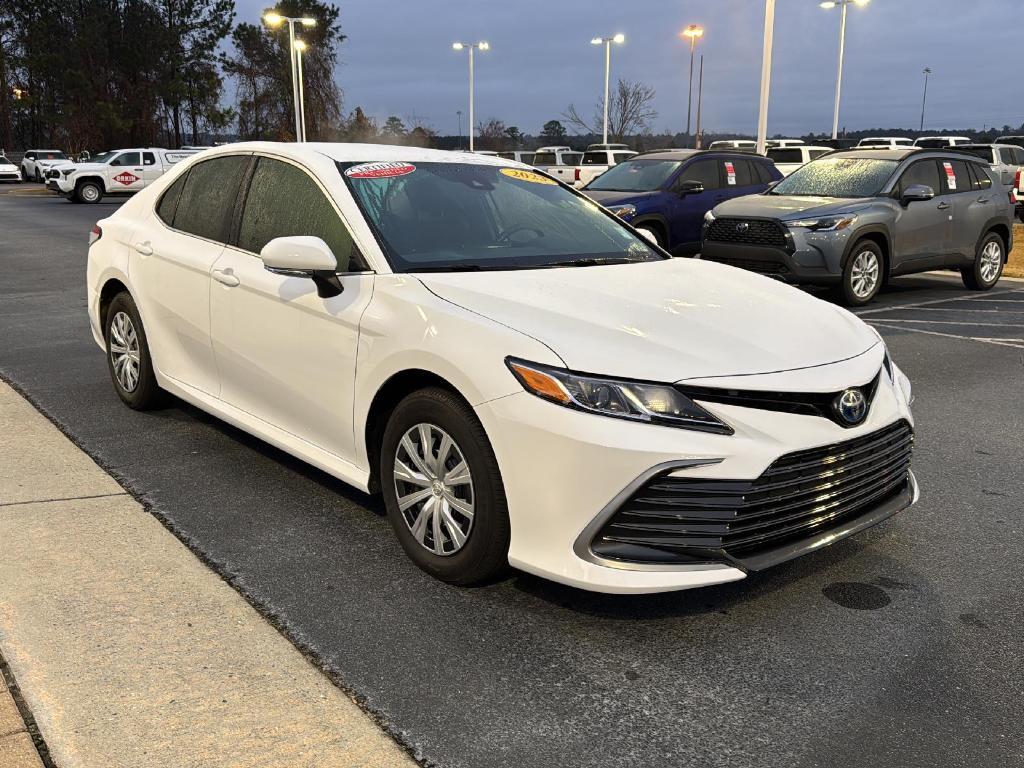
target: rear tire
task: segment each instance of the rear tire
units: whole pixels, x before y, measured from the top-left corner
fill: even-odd
[[[843,271],[839,292],[842,303],[846,306],[854,307],[866,305],[875,297],[884,281],[884,258],[879,246],[871,240],[863,240],[856,243],[851,252]]]
[[[398,404],[388,420],[380,450],[379,477],[390,522],[406,554],[418,567],[443,582],[465,586],[489,582],[507,571],[510,528],[506,498],[498,465],[487,436],[472,410],[451,391],[434,387],[413,392]]]
[[[104,323],[108,368],[112,382],[119,397],[127,406],[135,410],[149,410],[162,404],[166,395],[159,387],[154,372],[145,331],[134,300],[128,292],[121,292],[115,296],[109,305]]]
[[[1005,244],[1000,236],[994,232],[988,232],[979,243],[973,263],[968,266],[961,267],[961,274],[964,285],[970,290],[981,291],[986,291],[992,288],[998,281],[1002,274],[1005,260]]]

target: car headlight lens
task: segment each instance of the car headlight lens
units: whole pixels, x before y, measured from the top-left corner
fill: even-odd
[[[670,385],[619,380],[601,377],[578,375],[567,370],[533,363],[509,357],[506,363],[521,385],[530,393],[565,407],[617,418],[729,435],[733,434],[733,429]]]
[[[804,228],[814,231],[837,231],[845,229],[852,225],[856,220],[857,216],[830,216],[832,217],[811,218],[807,219],[790,221],[786,222],[789,227]]]
[[[627,204],[625,205],[617,205],[609,206],[608,210],[620,218],[627,219],[635,215],[637,211],[636,206]]]

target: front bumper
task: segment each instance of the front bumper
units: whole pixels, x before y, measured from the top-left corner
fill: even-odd
[[[909,478],[905,493],[836,526],[820,529],[774,553],[763,565],[716,562],[666,564],[605,558],[591,548],[595,532],[633,490],[656,474],[668,472],[675,477],[728,480],[758,478],[778,458],[793,453],[867,435],[901,420],[913,423],[904,393],[884,372],[868,416],[860,426],[848,430],[825,418],[713,403],[701,404],[731,425],[736,434],[728,436],[629,422],[565,409],[523,392],[482,404],[475,409],[491,439],[502,472],[509,508],[512,534],[509,557],[512,566],[566,584],[590,590],[614,593],[645,593],[678,590],[739,580],[751,571],[821,548],[874,524],[911,505],[917,498],[916,482]],[[884,353],[880,344],[857,358],[820,369],[764,378],[783,392],[814,388],[819,378],[830,388],[837,378],[860,385],[878,372]],[[757,389],[756,376],[746,385]]]
[[[842,262],[853,233],[851,229],[826,232],[816,232],[803,228],[790,228],[783,225],[786,235],[786,246],[780,247],[703,240],[701,246],[701,258],[757,272],[786,282],[823,285],[835,285],[841,280],[843,267]]]

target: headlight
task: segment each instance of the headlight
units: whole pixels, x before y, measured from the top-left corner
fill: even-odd
[[[664,384],[624,381],[600,377],[578,375],[563,369],[536,364],[510,357],[505,361],[524,389],[537,396],[566,407],[612,417],[728,435],[734,434],[731,428],[671,386]]]
[[[856,220],[857,216],[848,216],[846,217],[836,216],[826,217],[789,221],[785,222],[786,226],[798,228],[805,228],[815,231],[836,231],[845,229],[852,225]]]
[[[69,169],[62,171],[63,175],[65,178],[71,175],[75,170],[75,169],[71,168],[73,169]]]
[[[633,216],[638,212],[635,206],[627,204],[628,205],[619,205],[609,206],[608,210],[620,218],[627,219]]]
[[[712,211],[708,210],[704,216],[704,224],[709,225],[714,222],[716,218]]]

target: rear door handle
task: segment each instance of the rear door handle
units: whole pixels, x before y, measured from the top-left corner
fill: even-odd
[[[940,210],[946,210],[950,208],[952,206],[948,203],[943,202],[939,204],[938,203],[937,209]]]
[[[240,283],[239,278],[234,275],[231,269],[222,270],[214,269],[212,273],[213,278],[224,285],[230,287],[237,287]]]
[[[134,248],[140,255],[148,256],[153,254],[153,250],[148,241],[144,242],[134,244]]]

